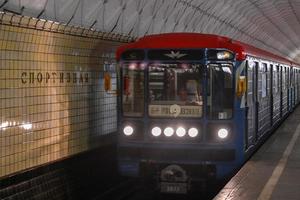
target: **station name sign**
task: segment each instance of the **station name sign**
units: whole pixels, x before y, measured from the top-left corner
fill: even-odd
[[[54,84],[59,83],[61,84],[66,83],[81,84],[85,84],[89,83],[90,79],[90,75],[89,72],[22,72],[21,75],[21,80],[22,84],[27,84],[44,83],[48,84],[52,83]]]

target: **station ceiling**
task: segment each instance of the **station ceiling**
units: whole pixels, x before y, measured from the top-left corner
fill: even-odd
[[[33,17],[55,21],[72,25],[81,26],[107,32],[114,32],[139,37],[149,34],[171,32],[193,32],[217,34],[227,36],[253,45],[286,57],[300,63],[300,0],[189,0],[0,0],[0,10]]]

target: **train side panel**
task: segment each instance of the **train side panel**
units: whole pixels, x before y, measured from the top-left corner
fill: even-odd
[[[283,121],[299,102],[300,98],[299,89],[300,72],[298,68],[277,62],[255,57],[248,56],[246,64],[247,87],[245,109],[245,139],[245,151],[246,159],[251,155],[253,151],[259,147],[260,145],[272,132]]]

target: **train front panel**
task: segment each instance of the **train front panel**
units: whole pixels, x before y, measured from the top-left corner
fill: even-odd
[[[221,179],[229,175],[241,164],[243,157],[238,148],[242,148],[243,137],[241,132],[243,128],[242,117],[240,106],[240,100],[236,99],[235,90],[236,84],[235,75],[237,66],[241,66],[241,62],[236,62],[234,53],[224,49],[153,49],[149,50],[137,49],[124,52],[120,61],[120,77],[119,86],[121,94],[119,100],[120,109],[119,118],[119,132],[118,155],[119,169],[122,175],[141,177],[149,177],[158,180],[163,191],[176,189],[183,193],[190,187],[178,187],[189,183],[207,180]]]

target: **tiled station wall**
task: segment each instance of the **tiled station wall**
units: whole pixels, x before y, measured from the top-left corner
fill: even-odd
[[[112,145],[106,145],[71,157],[67,159],[38,167],[31,170],[28,170],[8,178],[0,180],[0,200],[45,200],[49,199],[54,200],[85,200],[94,199],[108,190],[112,185],[120,183],[123,179],[116,173],[117,169],[115,160],[110,159],[116,155],[116,148],[112,147]]]
[[[114,52],[117,46],[124,42],[115,40],[108,41],[100,38],[81,36],[74,34],[66,34],[53,31],[37,29],[8,24],[0,21],[0,179],[21,171],[27,169],[64,158],[97,147],[101,144],[101,137],[112,133],[116,131],[116,96],[113,91],[108,93],[103,90],[103,78],[104,70],[109,70],[112,76],[112,90],[116,89],[115,65]],[[79,32],[84,29],[78,29]]]

